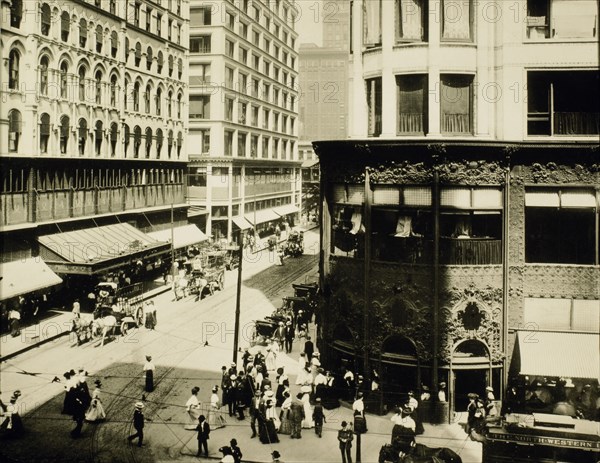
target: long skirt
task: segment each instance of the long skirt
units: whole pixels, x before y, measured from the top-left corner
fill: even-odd
[[[261,443],[265,444],[278,443],[279,439],[277,433],[275,424],[273,420],[269,419],[270,420],[265,420],[260,422],[259,427],[259,439]]]
[[[290,419],[289,418],[289,410],[282,410],[281,415],[281,424],[279,430],[279,434],[288,435],[292,434],[292,423]]]
[[[212,430],[227,426],[226,425],[226,421],[222,415],[222,414],[218,409],[211,406],[208,413],[208,423],[211,429]]]
[[[153,379],[153,370],[146,370],[145,389],[146,392],[151,392],[154,390]]]
[[[410,415],[415,422],[416,427],[415,432],[415,434],[419,435],[424,433],[424,428],[422,420],[421,406],[416,409],[412,411],[411,415]]]
[[[97,399],[93,399],[85,415],[85,419],[89,422],[95,422],[103,420],[107,417],[101,401]]]
[[[65,392],[65,398],[64,398],[62,414],[71,415],[73,414],[74,407],[75,393],[74,389],[69,389],[69,390]]]

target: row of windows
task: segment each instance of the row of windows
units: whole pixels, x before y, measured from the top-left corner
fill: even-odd
[[[288,168],[259,168],[251,169],[247,168],[245,174],[245,185],[265,184],[286,183],[292,182],[294,178],[292,169]],[[190,167],[188,170],[188,186],[203,187],[207,186],[207,167]],[[211,178],[217,178],[217,182],[225,185],[229,183],[229,167],[213,167],[211,173]],[[240,168],[233,168],[231,178],[234,184],[241,184],[242,174]]]
[[[285,139],[281,139],[264,135],[259,136],[238,131],[236,136],[236,131],[232,130],[225,130],[224,137],[224,156],[232,156],[256,158],[258,157],[268,159],[292,159],[294,151],[296,146],[296,142]],[[236,144],[234,140],[238,140]]]
[[[132,11],[127,11],[127,20],[132,24],[149,32],[164,38],[163,35],[163,28],[164,24],[163,15],[160,11],[155,11],[150,5],[139,2],[135,2]],[[182,23],[169,17],[167,20],[166,36],[167,40],[172,41],[181,45],[182,29]],[[181,0],[177,0],[178,3],[177,8],[174,12],[181,17]]]
[[[600,114],[598,110],[600,106],[600,74],[596,71],[528,71],[527,76],[527,135],[600,135]],[[460,134],[469,135],[474,133],[474,110],[473,75],[440,74],[440,129],[443,134]],[[396,131],[397,135],[424,135],[428,133],[429,99],[428,78],[426,74],[396,75],[397,96]],[[368,136],[377,136],[381,134],[382,124],[382,79],[379,77],[365,80],[368,112]]]
[[[158,184],[181,184],[183,180],[183,171],[179,169],[159,169],[155,168],[145,169],[96,169],[64,168],[62,169],[46,169],[36,172],[33,181],[35,191],[53,191],[71,189],[81,190],[79,189],[134,186]],[[7,168],[0,172],[1,177],[0,188],[0,193],[19,193],[26,192],[28,188],[28,179],[29,169]]]
[[[534,40],[553,38],[567,39],[580,38],[593,38],[597,36],[598,4],[596,0],[579,0],[575,2],[567,0],[527,0],[526,24],[527,30],[527,38]],[[429,0],[395,0],[395,38],[397,42],[428,42],[428,29],[437,20],[437,16],[428,14]],[[473,0],[443,0],[440,5],[441,19],[441,39],[445,41],[461,41],[472,42],[474,37],[474,21],[477,2]],[[363,30],[363,43],[367,48],[381,45],[382,0],[372,0],[365,2]],[[499,18],[502,13],[511,18],[519,14],[517,10],[507,5],[508,11],[503,12],[497,3],[493,14]],[[483,18],[489,21],[491,12],[485,9]]]
[[[96,156],[101,156],[106,148],[112,157],[116,156],[119,142],[119,128],[117,123],[112,123],[107,129],[101,120],[96,121],[93,127],[89,127],[86,118],[79,119],[76,126],[72,127],[69,116],[63,115],[55,132],[57,136],[53,135],[51,120],[49,113],[44,113],[40,116],[39,125],[39,143],[40,153],[47,154],[51,149],[50,143],[54,137],[57,137],[59,154],[68,154],[74,133],[77,143],[77,153],[81,156],[88,154],[91,145]],[[143,153],[146,158],[160,158],[165,141],[165,136],[162,129],[157,129],[155,134],[149,126],[142,134],[141,126],[135,126],[132,133],[127,123],[123,127],[123,135],[124,157],[131,155],[137,159]],[[22,117],[20,111],[14,109],[8,112],[9,128],[9,137],[8,152],[18,153],[23,130],[22,125]],[[179,159],[183,143],[183,133],[179,131],[175,140],[173,130],[168,130],[166,137],[167,156],[170,160],[174,153]],[[108,148],[104,146],[104,139],[108,139]],[[90,135],[93,140],[93,144],[89,143]],[[128,150],[132,144],[132,153]],[[142,139],[144,147],[142,151]]]

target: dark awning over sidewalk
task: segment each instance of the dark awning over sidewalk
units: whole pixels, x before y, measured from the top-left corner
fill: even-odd
[[[40,244],[40,253],[51,268],[57,273],[78,274],[90,275],[114,269],[129,263],[134,259],[138,260],[157,256],[169,252],[171,244],[158,241],[127,223],[111,225],[78,230],[37,237]]]
[[[16,261],[4,263],[0,263],[0,301],[60,284],[63,280],[51,270],[41,257],[32,257]]]
[[[512,359],[511,370],[516,374],[535,376],[594,379],[600,379],[600,334],[596,333],[533,331],[517,331],[515,346]]]

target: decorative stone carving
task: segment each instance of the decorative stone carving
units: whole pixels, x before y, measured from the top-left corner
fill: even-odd
[[[473,284],[463,289],[453,288],[444,292],[444,298],[445,303],[441,310],[440,319],[440,356],[443,361],[449,362],[457,342],[468,339],[477,339],[483,341],[489,346],[491,353],[491,361],[496,362],[502,360],[504,356],[502,349],[502,289],[492,287],[478,288]],[[469,313],[475,313],[479,321],[475,324],[469,319]]]
[[[368,167],[371,184],[428,184],[432,182],[433,178],[433,171],[430,165],[424,162],[411,162],[406,160],[396,161],[391,160],[381,164]]]
[[[589,183],[591,187],[600,183],[600,163],[578,164],[558,164],[552,161],[544,163],[534,163],[523,168],[524,180],[526,183],[549,184]]]
[[[593,266],[559,265],[530,264],[523,267],[523,293],[525,297],[573,298],[590,299],[597,299],[600,286],[600,268]]]
[[[505,183],[506,168],[503,162],[492,160],[455,160],[453,159],[444,161],[439,164],[440,184],[465,185],[501,185]]]
[[[353,162],[350,160],[344,160],[342,163],[340,159],[340,162],[334,163],[325,162],[321,161],[321,173],[327,182],[336,183],[348,183],[357,184],[364,183],[365,179],[365,170],[357,163]]]
[[[524,236],[525,230],[525,190],[521,182],[514,182],[511,180],[509,195],[510,199],[508,221],[509,219],[508,230],[509,239],[507,243],[508,247],[509,264],[519,264],[524,262],[525,258]]]

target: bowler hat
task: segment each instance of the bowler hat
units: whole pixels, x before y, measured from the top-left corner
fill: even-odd
[[[280,453],[276,450],[275,449],[272,453],[272,457],[275,459],[277,459],[281,457]]]

